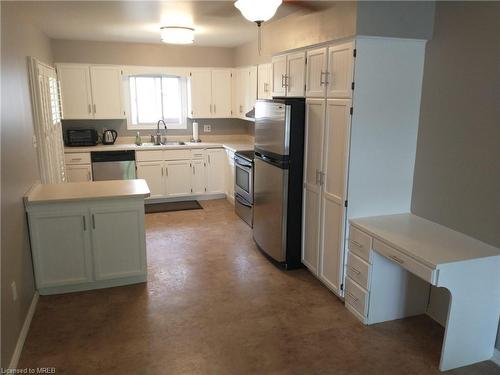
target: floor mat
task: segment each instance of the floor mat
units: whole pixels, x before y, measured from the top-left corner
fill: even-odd
[[[177,211],[188,210],[203,209],[203,208],[198,201],[194,200],[195,201],[189,201],[167,202],[157,203],[145,204],[145,214],[164,212]]]

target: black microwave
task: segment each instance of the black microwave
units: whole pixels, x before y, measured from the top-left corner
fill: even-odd
[[[94,129],[68,129],[66,132],[66,146],[72,147],[85,146],[93,146],[97,145],[98,141],[98,132]]]

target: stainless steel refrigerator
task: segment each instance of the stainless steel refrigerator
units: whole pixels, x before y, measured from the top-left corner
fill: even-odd
[[[304,142],[305,100],[296,98],[278,98],[271,100],[257,100],[255,108],[255,148],[254,171],[254,206],[253,237],[260,250],[272,260],[287,269],[293,269],[301,266],[301,243],[302,197]]]

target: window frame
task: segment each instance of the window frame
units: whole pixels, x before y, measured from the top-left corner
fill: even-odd
[[[181,109],[180,122],[171,122],[165,121],[168,130],[187,130],[187,124],[188,101],[187,94],[187,79],[186,77],[169,74],[157,73],[159,74],[136,74],[124,76],[123,83],[127,127],[127,130],[132,130],[136,131],[145,130],[152,130],[157,129],[157,122],[151,123],[146,123],[134,124],[132,121],[132,100],[130,86],[130,77],[139,77],[162,78],[166,77],[169,78],[175,78],[179,79],[180,92],[181,98]]]

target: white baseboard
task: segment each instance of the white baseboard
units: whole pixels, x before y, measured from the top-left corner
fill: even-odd
[[[19,361],[20,357],[31,323],[33,317],[35,312],[39,297],[38,291],[35,291],[32,301],[24,322],[17,341],[16,346],[9,365],[9,369],[16,369]]]
[[[493,355],[491,359],[491,360],[499,366],[500,366],[500,350],[495,348],[494,351]]]

